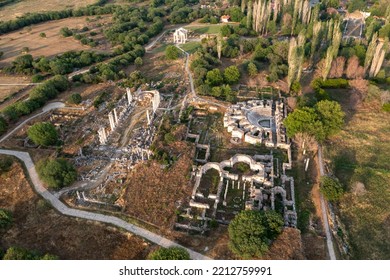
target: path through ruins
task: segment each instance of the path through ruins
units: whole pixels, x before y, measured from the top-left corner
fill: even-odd
[[[191,259],[198,260],[208,260],[209,258],[190,249],[184,247],[174,242],[156,234],[132,224],[131,224],[113,216],[109,216],[91,212],[70,208],[63,203],[45,188],[43,187],[43,183],[39,178],[35,168],[35,166],[30,156],[27,152],[23,152],[17,151],[0,149],[0,154],[9,155],[14,156],[23,161],[25,165],[33,186],[36,192],[49,202],[50,202],[52,206],[62,214],[69,216],[85,219],[106,223],[122,228],[156,244],[163,247],[167,247],[176,246],[184,248],[189,252]]]
[[[330,260],[336,260],[336,254],[335,256],[334,246],[332,238],[328,220],[328,216],[325,201],[322,194],[320,194],[321,209],[325,232],[326,234],[328,252],[329,254]],[[325,175],[322,154],[322,148],[319,144],[318,149],[318,158],[319,166],[320,176],[324,176]]]

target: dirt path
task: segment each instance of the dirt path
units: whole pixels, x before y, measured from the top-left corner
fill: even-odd
[[[327,246],[330,259],[331,260],[336,260],[336,254],[335,256],[334,246],[332,238],[328,220],[328,216],[325,201],[321,193],[320,195],[320,200],[321,206],[322,218],[326,235]],[[322,147],[318,145],[318,157],[320,176],[324,176],[325,175],[323,162],[322,151]]]
[[[189,252],[191,259],[198,260],[208,260],[209,258],[192,250],[191,250],[163,237],[137,226],[126,222],[116,217],[104,215],[101,214],[74,209],[68,207],[64,204],[56,197],[45,188],[44,189],[43,184],[39,178],[35,168],[35,166],[30,156],[27,152],[23,152],[0,149],[0,154],[10,155],[18,158],[23,161],[25,165],[35,191],[51,204],[54,208],[62,214],[79,218],[111,224],[124,229],[163,247],[167,247],[176,246],[184,248]]]

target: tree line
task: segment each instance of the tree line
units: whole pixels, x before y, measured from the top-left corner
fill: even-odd
[[[29,92],[29,98],[25,100],[16,102],[13,104],[8,106],[1,112],[3,116],[0,119],[0,135],[1,133],[1,125],[4,121],[7,128],[9,122],[14,122],[18,120],[21,116],[27,115],[36,110],[44,106],[46,103],[48,101],[55,98],[58,94],[68,89],[70,85],[66,77],[61,75],[57,75],[52,78],[37,86]],[[3,134],[5,131],[3,128]]]

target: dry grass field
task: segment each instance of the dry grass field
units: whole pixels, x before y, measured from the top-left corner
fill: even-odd
[[[0,175],[0,208],[4,208],[12,212],[14,221],[11,227],[5,231],[0,229],[0,249],[5,249],[11,246],[15,246],[24,248],[42,253],[48,253],[56,255],[61,259],[145,259],[150,250],[156,247],[151,245],[140,238],[107,225],[63,216],[57,212],[34,192],[25,177],[21,165],[15,162],[12,168],[9,172]]]
[[[33,25],[31,29],[27,28],[0,36],[0,48],[4,53],[4,54],[0,62],[0,67],[10,64],[17,57],[21,55],[22,49],[26,47],[29,48],[29,53],[34,57],[44,56],[49,57],[66,52],[67,51],[86,50],[109,51],[111,47],[107,44],[99,45],[95,48],[83,45],[72,37],[65,38],[59,34],[62,27],[67,27],[70,29],[80,29],[86,26],[90,29],[88,32],[101,30],[95,27],[98,23],[105,24],[110,21],[111,16],[102,16],[102,18],[92,22],[87,22],[85,17],[70,18]],[[94,37],[94,40],[98,40],[103,34],[99,34]],[[42,38],[39,34],[45,33],[46,37]]]
[[[19,85],[5,86],[5,84],[23,84],[30,83],[31,81],[29,77],[8,76],[6,76],[0,75],[0,104],[10,95],[23,89],[27,87],[28,86]]]
[[[97,2],[96,0],[86,0],[82,1],[76,0],[66,0],[68,1],[54,0],[47,1],[41,0],[23,0],[17,2],[14,4],[10,4],[5,6],[0,9],[0,21],[5,21],[14,19],[21,16],[26,13],[30,13],[50,11],[56,11],[65,9],[70,8],[78,8],[93,4]]]
[[[327,147],[327,157],[331,159],[336,175],[346,187],[347,192],[340,202],[338,209],[343,223],[345,224],[351,247],[351,259],[390,259],[390,160],[390,114],[382,111],[380,107],[380,92],[375,86],[369,85],[363,102],[357,105],[353,111],[348,110],[348,100],[353,103],[353,95],[346,91],[331,96],[338,100],[347,111],[347,122],[344,128],[337,136],[333,137],[331,142]]]

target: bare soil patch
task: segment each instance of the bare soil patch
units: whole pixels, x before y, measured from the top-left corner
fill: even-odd
[[[0,62],[0,68],[10,64],[17,57],[21,55],[22,49],[26,47],[29,49],[29,53],[35,58],[41,56],[50,57],[69,51],[91,50],[100,51],[110,51],[110,45],[105,42],[100,31],[101,28],[97,27],[100,24],[107,24],[111,21],[111,16],[102,16],[101,19],[88,22],[86,21],[87,17],[70,18],[46,22],[41,24],[33,25],[31,28],[27,27],[23,29],[0,36],[0,48],[4,53],[4,54]],[[88,27],[90,30],[81,34],[89,34],[92,30],[98,34],[93,37],[95,41],[104,41],[95,48],[80,44],[82,43],[71,37],[64,38],[60,33],[61,28],[66,27],[70,29],[77,29],[79,30],[84,27]],[[42,38],[39,34],[45,33],[46,37]]]
[[[23,90],[24,89],[29,86],[21,85],[4,85],[7,84],[26,84],[31,82],[30,78],[29,77],[17,76],[12,76],[0,75],[0,105],[2,104],[5,99],[11,95],[18,92]]]
[[[149,244],[140,238],[107,225],[63,216],[59,214],[33,191],[23,173],[20,163],[14,163],[12,169],[7,173],[0,176],[0,208],[4,208],[10,210],[13,214],[14,222],[10,229],[5,232],[0,232],[0,248],[3,249],[13,246],[17,246],[43,253],[48,253],[56,255],[61,259],[145,259],[147,255],[155,246]]]

